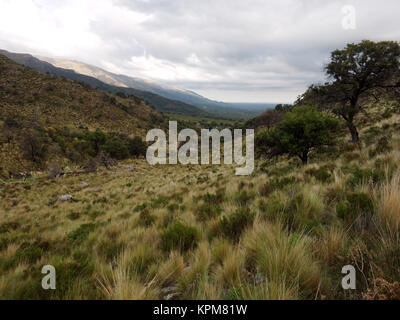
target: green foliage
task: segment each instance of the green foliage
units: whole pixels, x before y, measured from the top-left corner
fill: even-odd
[[[220,204],[224,201],[225,197],[225,190],[223,189],[218,189],[215,194],[209,193],[208,191],[205,195],[201,196],[205,203],[212,205],[215,204]]]
[[[315,177],[315,179],[323,183],[327,183],[332,181],[332,176],[330,172],[330,168],[326,166],[323,166],[317,169],[312,168],[307,170],[306,173],[307,174],[311,176]]]
[[[341,203],[337,204],[336,208],[336,212],[339,218],[343,220],[348,223],[352,223],[357,217],[361,215],[370,214],[374,213],[374,204],[373,200],[370,195],[363,193],[359,193],[353,192],[346,195],[346,201]]]
[[[105,143],[107,139],[107,135],[99,129],[95,129],[97,130],[94,132],[89,132],[86,137],[92,144],[93,148],[94,149],[96,154],[100,151],[100,147],[105,144]]]
[[[217,204],[212,204],[208,202],[202,204],[197,208],[195,212],[198,219],[198,220],[203,221],[216,217],[221,214],[222,210],[220,206]]]
[[[134,138],[129,140],[128,145],[128,149],[131,156],[136,157],[144,156],[146,153],[146,145],[140,137],[136,136]]]
[[[187,226],[180,222],[176,222],[169,226],[161,235],[161,243],[162,247],[165,251],[169,251],[177,249],[183,252],[187,251],[195,247],[196,247],[200,237],[199,232],[195,227]]]
[[[108,138],[104,145],[102,145],[100,149],[105,152],[109,154],[112,158],[120,160],[123,159],[127,158],[129,156],[129,152],[128,148],[123,140],[117,137],[113,137],[109,139]]]
[[[88,224],[82,224],[80,227],[73,231],[68,234],[68,239],[73,242],[78,243],[85,241],[88,237],[90,232],[92,232],[95,228],[95,224],[90,223]]]
[[[40,163],[45,159],[47,155],[47,151],[48,147],[46,138],[40,136],[38,131],[32,130],[26,130],[23,134],[20,143],[20,147],[22,151],[25,158],[34,162]]]
[[[243,231],[253,222],[254,218],[254,214],[247,208],[240,208],[235,212],[224,216],[219,220],[218,225],[218,232],[223,235],[230,238],[235,241],[238,241]]]
[[[384,180],[385,176],[385,173],[383,169],[377,169],[373,170],[368,168],[367,169],[363,169],[358,167],[355,167],[351,169],[352,176],[348,181],[348,185],[354,188],[354,187],[363,183],[367,183],[371,182],[373,183],[377,183]]]
[[[380,138],[377,144],[374,149],[370,150],[369,155],[371,159],[377,155],[386,153],[392,150],[392,148],[388,137],[384,137]]]
[[[335,140],[335,134],[338,127],[337,120],[318,112],[315,108],[307,106],[293,108],[292,112],[285,113],[284,120],[275,127],[267,131],[260,131],[256,137],[256,146],[261,154],[265,154],[270,157],[286,154],[290,156],[298,156],[304,164],[308,162],[309,153],[320,147],[333,144]]]
[[[395,85],[398,81],[398,76],[400,61],[400,47],[399,43],[392,41],[375,42],[367,40],[364,40],[357,44],[351,43],[341,50],[336,50],[331,53],[331,60],[326,69],[326,73],[333,81],[324,85],[318,86],[312,85],[301,97],[297,102],[302,104],[309,103],[314,105],[328,107],[336,114],[344,119],[352,137],[352,142],[359,142],[359,136],[358,131],[354,123],[354,118],[361,110],[358,99],[370,96],[376,97],[385,93],[384,89]]]

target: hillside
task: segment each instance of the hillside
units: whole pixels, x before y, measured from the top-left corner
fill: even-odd
[[[48,126],[70,126],[77,127],[84,126],[92,129],[99,128],[104,130],[132,134],[143,134],[145,129],[155,125],[154,119],[162,119],[160,115],[147,106],[141,101],[130,98],[124,98],[113,96],[103,91],[69,80],[44,74],[18,64],[0,54],[0,115],[3,119],[12,117],[17,120],[28,120],[35,119]]]
[[[125,75],[112,73],[104,70],[100,68],[76,61],[38,56],[39,59],[50,63],[55,66],[60,68],[71,69],[78,73],[96,78],[108,84],[132,88],[153,93],[169,99],[183,102],[206,110],[214,114],[229,114],[233,117],[243,116],[245,118],[249,117],[249,114],[255,116],[261,110],[267,106],[267,104],[226,103],[209,99],[202,96],[193,91],[160,84],[144,79],[136,77],[130,77]],[[248,115],[245,111],[250,112]]]
[[[35,168],[42,168],[46,166],[46,161],[52,161],[58,158],[67,158],[76,162],[81,162],[98,153],[96,145],[94,151],[87,144],[91,142],[90,131],[99,130],[116,135],[144,137],[148,130],[155,127],[164,127],[166,119],[144,103],[141,99],[132,96],[123,98],[75,81],[42,73],[16,63],[4,56],[0,55],[0,156],[0,170],[13,171],[29,171]],[[31,155],[27,155],[28,149],[32,149]]]
[[[191,91],[158,84],[155,82],[143,79],[112,73],[91,65],[75,61],[63,59],[57,59],[39,56],[35,57],[31,55],[27,54],[12,53],[1,49],[0,53],[5,55],[17,62],[23,64],[39,71],[48,73],[84,82],[113,93],[120,92],[127,94],[133,94],[144,99],[158,110],[164,112],[195,116],[210,117],[225,119],[246,120],[256,116],[261,113],[263,109],[272,106],[268,104],[234,103],[227,103],[211,100]]]
[[[144,99],[148,105],[153,107],[161,112],[175,113],[199,116],[207,116],[211,117],[211,114],[200,108],[178,101],[169,99],[152,92],[135,89],[134,88],[122,87],[108,84],[93,77],[77,73],[73,70],[65,69],[56,67],[49,63],[38,59],[28,54],[23,54],[11,53],[4,50],[0,50],[0,54],[4,55],[16,62],[22,64],[38,71],[65,78],[83,82],[92,86],[111,93],[113,94],[122,93],[125,95],[132,95]],[[111,81],[112,83],[116,83],[116,81]],[[102,76],[101,79],[105,79]]]
[[[236,177],[232,166],[150,166],[143,160],[127,161],[109,170],[50,180],[40,173],[25,181],[5,181],[1,188],[0,219],[0,297],[6,299],[327,299],[397,299],[400,277],[399,246],[400,174],[398,164],[400,160],[399,110],[397,104],[388,103],[369,107],[370,118],[361,117],[359,124],[363,142],[361,147],[346,143],[350,136],[347,132],[339,146],[328,154],[315,154],[308,165],[302,166],[296,160],[283,157],[271,162],[259,161],[255,171],[250,177]],[[41,267],[46,264],[55,265],[57,272],[57,290],[44,291],[40,285]],[[341,287],[341,267],[351,264],[357,268],[357,290],[344,291]],[[56,199],[65,194],[72,194],[72,200],[63,202]]]

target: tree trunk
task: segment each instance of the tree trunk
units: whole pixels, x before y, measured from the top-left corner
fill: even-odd
[[[303,154],[301,155],[299,155],[299,157],[301,160],[303,165],[306,165],[308,162],[308,152],[303,152]]]
[[[353,144],[354,143],[358,143],[360,139],[359,140],[359,135],[357,129],[353,123],[352,121],[347,121],[347,125],[349,129],[351,134]]]

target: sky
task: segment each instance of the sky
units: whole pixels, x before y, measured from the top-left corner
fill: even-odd
[[[100,67],[108,71],[151,80],[164,84],[191,90],[211,99],[229,102],[291,103],[311,84],[324,81],[324,66],[329,60],[330,52],[343,47],[348,43],[368,39],[376,41],[385,40],[400,40],[400,0],[375,1],[371,0],[239,0],[4,0],[0,0],[0,49],[76,60]]]

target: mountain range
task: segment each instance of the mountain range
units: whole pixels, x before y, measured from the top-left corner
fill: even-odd
[[[173,113],[197,116],[212,117],[236,120],[245,120],[255,117],[267,109],[273,107],[275,104],[229,103],[220,102],[208,99],[192,91],[158,84],[150,80],[112,73],[97,67],[76,61],[63,59],[59,59],[40,56],[35,56],[28,54],[13,53],[0,49],[0,53],[19,63],[39,71],[67,78],[84,82],[101,89],[113,93],[122,93],[126,95],[134,95],[143,99],[151,106],[162,112]]]
[[[87,128],[92,130],[99,129],[109,132],[115,132],[143,136],[148,129],[165,124],[166,118],[145,104],[143,100],[132,97],[115,96],[86,84],[40,72],[19,64],[0,54],[0,120],[10,119],[13,121],[30,123],[29,128],[43,127],[74,128]]]

